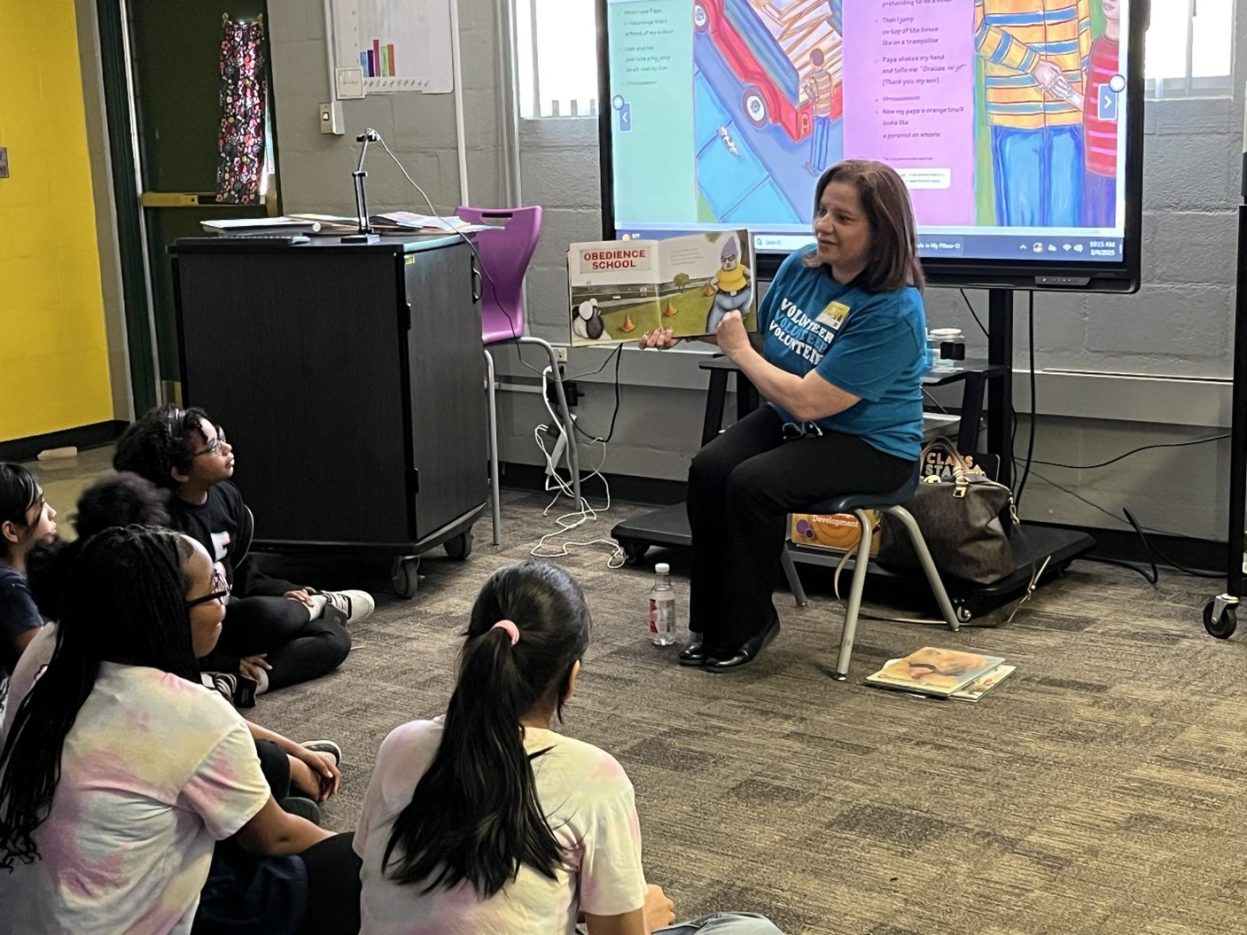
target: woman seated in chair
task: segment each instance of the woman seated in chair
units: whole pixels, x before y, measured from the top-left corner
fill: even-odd
[[[713,338],[768,402],[709,443],[693,459],[689,474],[687,506],[692,536],[690,643],[680,654],[679,663],[723,672],[752,662],[780,630],[772,595],[787,515],[837,495],[880,493],[898,489],[911,477],[920,454],[922,410],[921,377],[925,369],[925,319],[921,291],[925,281],[916,254],[916,229],[909,195],[897,172],[880,162],[849,159],[825,171],[816,185],[813,229],[817,243],[791,254],[782,264],[760,307],[758,335],[747,334],[738,311],[726,315]],[[644,334],[642,348],[669,348],[676,342],[668,328]]]

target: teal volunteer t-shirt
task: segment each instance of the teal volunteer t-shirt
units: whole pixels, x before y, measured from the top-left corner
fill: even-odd
[[[856,435],[884,453],[908,460],[917,460],[921,449],[922,403],[921,377],[925,371],[925,313],[920,291],[911,287],[885,292],[868,292],[857,281],[844,286],[834,280],[828,267],[807,268],[802,261],[816,249],[813,245],[790,254],[778,270],[759,312],[759,328],[765,336],[763,354],[767,361],[802,378],[812,369],[833,385],[861,398],[858,403],[843,412],[817,421],[821,428]],[[780,406],[769,403],[785,421],[798,421]]]

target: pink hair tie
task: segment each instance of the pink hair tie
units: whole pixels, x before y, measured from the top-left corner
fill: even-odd
[[[491,629],[502,628],[510,637],[511,643],[513,646],[519,641],[520,637],[519,629],[515,623],[508,619],[503,619],[494,624]]]

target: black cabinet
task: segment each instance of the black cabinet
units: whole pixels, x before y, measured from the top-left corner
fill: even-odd
[[[293,246],[234,239],[180,241],[172,247],[183,397],[188,405],[202,406],[224,428],[236,454],[235,480],[256,516],[256,545],[261,548],[360,547],[411,555],[458,538],[448,549],[461,552],[487,500],[486,413],[478,279],[472,249],[459,237],[414,240],[390,239],[370,245],[343,245],[327,239]]]

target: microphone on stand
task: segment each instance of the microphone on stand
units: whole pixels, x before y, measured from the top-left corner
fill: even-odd
[[[366,128],[364,132],[355,138],[362,144],[356,169],[352,173],[358,220],[358,228],[357,233],[340,237],[342,243],[375,243],[379,241],[379,235],[371,228],[366,198],[365,181],[367,174],[364,167],[368,144],[372,142],[379,142],[381,138],[378,132],[372,128]]]

